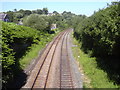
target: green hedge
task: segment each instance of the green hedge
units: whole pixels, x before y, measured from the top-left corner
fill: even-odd
[[[95,13],[91,16],[85,19],[81,22],[80,23],[77,27],[74,33],[75,37],[81,41],[82,42],[82,46],[86,52],[90,50],[92,50],[94,55],[100,56],[104,56],[113,55],[117,57],[119,57],[120,49],[120,10],[119,6],[120,8],[120,3],[112,3],[114,4],[110,5],[105,9],[99,10],[99,11]]]
[[[19,59],[25,54],[28,49],[29,51],[30,46],[33,44],[37,44],[47,35],[48,37],[48,34],[46,34],[43,32],[39,32],[38,30],[23,26],[17,25],[13,23],[2,22],[1,20],[2,26],[1,30],[2,32],[1,36],[2,38],[2,43],[1,41],[2,47],[2,76],[3,84],[7,83],[8,81],[9,80],[15,76],[17,72],[19,72],[21,68],[19,64]]]
[[[74,35],[76,38],[82,45],[81,49],[85,52],[89,54],[91,55],[89,56],[94,56],[98,59],[96,59],[98,67],[99,68],[103,69],[107,74],[110,80],[111,80],[115,83],[119,85],[120,83],[120,2],[115,2],[117,3],[112,3],[112,5],[110,5],[105,9],[100,10],[92,15],[93,16],[88,17],[81,21],[75,29]]]

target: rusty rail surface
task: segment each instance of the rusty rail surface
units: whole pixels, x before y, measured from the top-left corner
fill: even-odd
[[[60,68],[60,88],[74,88],[71,74],[70,61],[68,55],[68,49],[67,51],[68,47],[67,49],[68,45],[67,40],[69,32],[65,35],[65,36],[62,43],[61,54]]]
[[[53,41],[49,43],[41,56],[37,64],[36,64],[34,69],[33,69],[29,78],[27,81],[27,82],[23,88],[32,88],[30,89],[39,88],[74,88],[72,78],[70,64],[70,59],[69,61],[67,46],[68,46],[67,39],[68,41],[68,36],[71,30],[66,30],[62,32],[57,36],[53,39]]]

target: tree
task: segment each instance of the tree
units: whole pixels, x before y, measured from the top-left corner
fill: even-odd
[[[32,14],[37,14],[37,10],[32,10]]]
[[[48,24],[47,17],[39,15],[40,14],[32,14],[23,19],[23,25],[31,27],[36,29],[40,31],[41,31],[45,30],[48,26]]]
[[[56,11],[54,11],[52,12],[56,15],[60,14]]]
[[[14,9],[14,12],[17,12],[17,9]]]
[[[48,14],[48,9],[47,8],[43,8],[43,14],[47,14],[46,15]]]
[[[24,11],[25,10],[21,9],[17,12],[24,13]]]
[[[37,9],[37,14],[43,14],[43,11],[41,9]]]
[[[14,15],[13,17],[14,12],[13,11],[9,11],[7,12],[6,12],[9,17],[9,21],[12,22],[13,22]]]
[[[15,13],[15,17],[19,19],[22,18],[23,18],[23,14],[21,13]]]
[[[24,16],[32,14],[33,13],[29,10],[25,10],[24,12]]]

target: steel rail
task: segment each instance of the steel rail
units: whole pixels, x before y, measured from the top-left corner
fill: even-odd
[[[60,38],[61,40],[63,36],[64,38],[64,35],[68,32],[66,31],[59,39],[56,45],[52,56],[52,60],[50,64],[47,76],[46,80],[45,87],[46,88],[47,83],[50,71],[52,65],[53,59],[54,58],[56,49],[58,44],[60,40]]]
[[[60,86],[61,90],[63,88],[73,88],[73,84],[72,79],[70,68],[70,61],[69,60],[67,47],[68,45],[67,44],[68,34],[69,34],[68,32],[64,38],[63,43],[62,41],[61,55],[60,68]]]
[[[40,73],[42,70],[42,68],[44,72],[44,66],[43,68],[44,65],[45,67],[45,62],[47,57],[48,57],[49,54],[52,49],[52,47],[54,48],[53,45],[54,47],[55,42],[56,43],[55,47],[57,46],[57,43],[61,37],[64,33],[64,32],[61,34],[55,39],[50,48],[44,59],[44,62],[42,64],[41,68],[40,68],[35,80],[33,85],[32,88],[37,88],[35,87],[40,88],[45,88],[46,84],[46,79],[44,82],[44,80],[41,81],[39,80],[43,75],[40,75]],[[49,68],[47,69],[48,71],[45,72],[46,73],[45,76],[47,74],[48,74],[49,71],[50,66],[51,66],[52,58],[48,60],[50,60],[50,63],[47,63],[50,65],[48,66]],[[40,84],[41,83],[45,85],[39,85],[38,87],[37,83]],[[44,78],[43,79],[47,78],[47,75],[46,77],[44,76]],[[53,55],[54,53],[55,49],[53,52]],[[52,55],[52,57],[53,57],[53,56]],[[46,67],[46,68],[47,68],[48,67]]]
[[[56,39],[60,37],[59,36],[63,34],[65,31],[62,32],[57,36],[53,39],[53,41],[48,44],[45,50],[41,56],[39,61],[38,62],[35,67],[34,70],[30,73],[32,74],[30,78],[28,80],[26,84],[23,88],[33,88],[34,82],[36,81],[36,77],[37,77],[40,71],[40,70],[42,67],[44,63],[45,59],[47,56],[47,55],[49,52]],[[42,59],[43,57],[43,60],[40,59]],[[39,67],[39,72],[38,70]],[[44,53],[44,57],[43,55]],[[46,52],[47,52],[47,53],[46,54]],[[40,62],[40,60],[41,60],[41,61]],[[38,67],[38,65],[39,65],[39,66]],[[35,78],[35,79],[34,80],[34,78]]]

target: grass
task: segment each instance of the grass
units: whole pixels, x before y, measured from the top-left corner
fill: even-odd
[[[96,57],[90,57],[90,56],[89,54],[85,54],[80,48],[81,48],[81,44],[79,43],[78,42],[75,38],[74,39],[72,35],[73,40],[72,40],[74,45],[77,45],[77,47],[72,47],[73,54],[75,58],[79,63],[80,68],[82,69],[82,73],[84,74],[83,80],[84,86],[82,87],[87,88],[118,88],[118,86],[113,84],[115,83],[114,82],[109,80],[108,76],[107,78],[107,73],[103,71],[105,70],[100,69],[97,64]]]
[[[57,35],[59,35],[57,34],[61,31],[57,31],[57,32],[53,34],[48,34],[50,35],[46,34],[47,35],[43,37],[45,38],[42,37],[40,41],[39,40],[38,44],[33,44],[29,47],[28,48],[24,55],[22,55],[22,57],[18,59],[18,63],[17,61],[15,68],[13,75],[14,73],[14,77],[10,78],[11,79],[7,82],[8,83],[4,85],[4,88],[9,87],[7,88],[12,87],[14,87],[21,88],[25,83],[27,79],[27,74],[22,71],[25,70],[32,62],[32,60],[37,59],[39,55],[39,52],[45,48],[46,44],[47,44],[51,41],[52,41],[53,38]],[[20,84],[17,84],[18,83]]]
[[[29,65],[31,61],[37,57],[38,57],[39,51],[40,51],[45,47],[47,43],[51,41],[54,37],[55,36],[59,33],[57,32],[56,34],[52,34],[48,37],[41,40],[38,44],[34,44],[31,46],[29,51],[27,52],[26,53],[19,61],[20,65],[21,68],[24,69]]]

